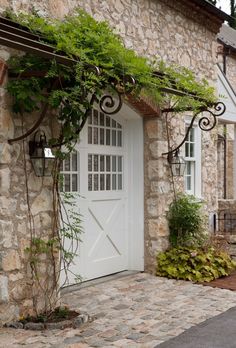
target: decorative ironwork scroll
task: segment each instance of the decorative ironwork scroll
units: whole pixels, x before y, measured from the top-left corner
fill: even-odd
[[[189,126],[188,127],[184,138],[179,145],[174,148],[170,149],[168,152],[161,154],[169,156],[176,153],[185,142],[186,141],[191,130],[196,120],[200,113],[204,112],[205,113],[198,121],[198,125],[201,130],[205,131],[209,131],[213,129],[216,126],[217,122],[217,117],[223,115],[226,109],[226,105],[222,102],[218,102],[214,104],[209,108],[206,108],[202,109],[196,113],[193,116]]]
[[[212,108],[204,110],[204,112],[209,114],[208,117],[205,115],[199,119],[198,124],[201,130],[205,131],[209,131],[213,129],[216,125],[217,121],[217,117],[223,115],[226,109],[226,107],[224,103],[223,102],[219,102],[215,104],[214,104]]]
[[[112,115],[118,113],[121,109],[123,103],[122,100],[122,95],[128,94],[131,93],[135,86],[135,80],[132,76],[128,75],[125,75],[122,80],[119,81],[115,80],[111,81],[109,93],[102,96],[99,102],[99,106],[102,112],[107,113],[105,114]]]

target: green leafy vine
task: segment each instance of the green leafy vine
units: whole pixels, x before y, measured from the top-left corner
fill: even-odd
[[[69,66],[59,64],[54,60],[46,60],[42,58],[27,54],[21,57],[13,57],[8,62],[10,70],[14,73],[16,78],[10,80],[7,87],[10,94],[14,97],[13,110],[30,113],[39,108],[39,103],[47,100],[52,108],[59,110],[58,117],[62,125],[60,138],[67,144],[79,137],[78,131],[85,112],[90,107],[90,96],[94,93],[97,101],[106,90],[111,90],[111,84],[124,88],[124,95],[129,92],[129,83],[124,86],[124,76],[131,76],[136,80],[132,92],[137,98],[142,94],[147,95],[162,107],[171,100],[180,110],[189,107],[197,109],[215,102],[214,88],[210,86],[206,80],[198,81],[189,69],[175,65],[167,66],[159,57],[154,61],[137,55],[134,50],[125,48],[121,38],[112,30],[107,22],[98,22],[85,12],[78,9],[73,16],[67,16],[63,21],[40,17],[36,14],[7,14],[13,19],[40,37],[43,42],[51,45],[57,54],[62,52],[75,61],[75,65]],[[173,87],[173,82],[175,88],[196,96],[194,98],[186,96],[169,95],[161,90],[167,87]],[[99,75],[91,69],[91,65],[99,67],[101,74]],[[52,88],[52,80],[58,80],[57,88]],[[40,71],[43,76],[34,76],[34,71]],[[28,73],[28,78],[24,77],[24,73]],[[51,141],[57,144],[57,138]]]

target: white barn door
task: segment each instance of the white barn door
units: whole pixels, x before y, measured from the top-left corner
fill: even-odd
[[[70,284],[74,283],[74,274],[79,274],[83,281],[130,269],[143,269],[143,206],[142,195],[143,189],[142,140],[140,144],[140,163],[135,163],[135,158],[130,157],[136,145],[130,146],[130,140],[134,141],[132,135],[136,127],[120,115],[110,116],[96,110],[93,110],[82,133],[80,141],[76,147],[76,153],[72,154],[70,159],[64,162],[62,170],[64,177],[64,191],[78,191],[77,200],[77,211],[81,214],[83,230],[81,237],[82,241],[79,246],[78,255],[71,266]],[[141,187],[135,188],[137,178],[133,180],[130,175],[135,173],[134,166],[142,172],[136,177],[140,177]],[[140,221],[139,232],[132,230],[135,225],[136,214],[141,217]],[[142,121],[138,119],[140,135],[142,137]],[[137,193],[140,192],[141,201],[137,206]],[[135,258],[139,260],[135,265],[132,255],[137,254]],[[133,232],[136,236],[136,240],[131,241]],[[132,212],[135,205],[140,211]],[[77,167],[74,162],[76,157],[78,162]],[[135,247],[137,243],[136,251],[131,249]],[[78,179],[78,185],[74,184]]]

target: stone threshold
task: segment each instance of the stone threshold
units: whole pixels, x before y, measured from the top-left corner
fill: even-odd
[[[106,276],[100,277],[95,279],[82,282],[78,284],[70,285],[66,286],[61,289],[61,295],[68,294],[68,293],[77,291],[80,289],[97,285],[102,283],[107,282],[132,275],[139,274],[137,273],[142,273],[144,272],[136,271],[121,271],[123,272],[119,272]]]

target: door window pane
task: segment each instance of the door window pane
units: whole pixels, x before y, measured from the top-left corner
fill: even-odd
[[[89,154],[88,157],[88,171],[91,172],[92,170],[92,155]]]
[[[100,189],[102,192],[105,188],[105,175],[104,174],[100,174]]]
[[[65,192],[69,192],[71,191],[70,188],[70,175],[68,174],[64,174],[64,182]]]
[[[94,191],[98,191],[98,174],[94,174]]]
[[[97,110],[93,110],[91,115],[89,115],[88,120],[88,144],[102,145],[111,146],[118,147],[116,146],[122,147],[122,127],[120,123],[119,123],[109,116]]]
[[[78,183],[78,175],[76,174],[72,174],[72,191],[75,192],[77,191]]]
[[[98,144],[98,128],[94,127],[93,130],[93,144]]]
[[[110,169],[110,162],[111,156],[106,156],[106,171],[108,171],[109,173]]]
[[[107,174],[106,177],[106,190],[110,190],[111,189],[110,180],[111,182],[110,178],[111,178],[110,174]]]
[[[106,145],[110,145],[110,130],[108,129],[106,129]]]
[[[116,172],[116,156],[112,156],[112,171],[115,172]]]
[[[114,130],[112,130],[112,146],[116,146],[116,131]]]
[[[116,190],[116,174],[112,174],[112,190]]]
[[[118,156],[118,172],[121,172],[122,170],[122,157],[120,156]]]
[[[117,146],[121,147],[122,145],[122,133],[123,132],[119,131],[117,133]]]
[[[68,192],[78,192],[79,190],[79,155],[77,151],[73,151],[73,152],[69,154],[67,158],[62,162],[61,169],[62,180],[61,191]]]
[[[100,125],[103,126],[104,126],[104,114],[102,113],[100,113]]]
[[[88,191],[92,191],[92,174],[88,174]]]
[[[100,128],[100,145],[104,145],[105,141],[104,133],[104,129],[102,128]]]
[[[120,174],[118,174],[118,189],[121,190],[122,190],[122,175]]]
[[[77,155],[77,151],[76,153],[72,153],[72,171],[77,171],[78,166],[77,161],[78,156]]]
[[[94,156],[94,171],[97,172],[98,172],[98,155],[94,155],[93,158]]]
[[[104,161],[105,156],[104,155],[100,155],[100,172],[104,172],[105,168],[105,159]]]
[[[88,127],[88,144],[92,144],[93,143],[92,140],[92,127]]]
[[[99,191],[107,190],[105,191],[116,190],[123,190],[122,183],[123,179],[122,162],[122,156],[111,155],[93,154],[88,154],[88,191]]]
[[[108,116],[106,116],[106,126],[109,127],[110,127],[110,117]]]

